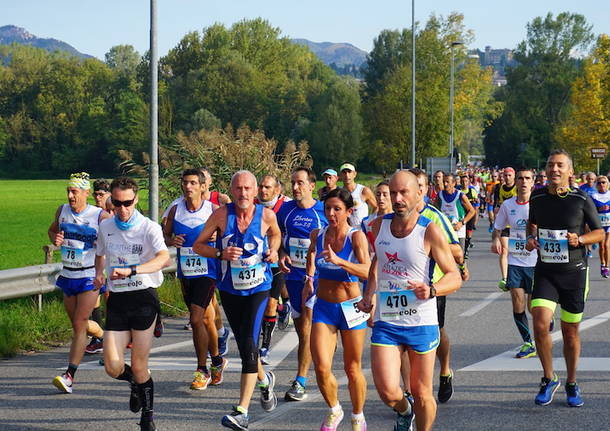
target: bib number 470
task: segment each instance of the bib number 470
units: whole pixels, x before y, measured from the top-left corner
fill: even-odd
[[[408,301],[406,296],[404,295],[389,295],[386,301],[386,305],[390,308],[406,307],[408,305]]]

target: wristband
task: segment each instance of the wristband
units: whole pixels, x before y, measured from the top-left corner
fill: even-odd
[[[313,282],[314,280],[314,276],[313,276],[306,274],[303,278],[303,282],[307,282],[309,280]]]

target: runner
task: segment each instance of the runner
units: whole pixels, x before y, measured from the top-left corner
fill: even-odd
[[[502,254],[501,232],[507,225],[511,226],[508,244],[508,276],[505,291],[510,290],[513,312],[513,318],[524,343],[515,357],[521,359],[536,356],[536,350],[533,344],[526,314],[526,305],[531,314],[530,305],[535,264],[537,259],[537,251],[525,251],[526,235],[525,230],[529,214],[529,201],[533,186],[533,172],[528,169],[517,170],[517,195],[504,201],[496,215],[495,228],[493,233],[491,251],[497,254]]]
[[[95,205],[96,206],[103,209],[112,215],[113,213],[113,208],[111,203],[110,188],[110,184],[107,180],[103,179],[98,179],[94,181],[93,186],[94,193],[93,194]]]
[[[451,222],[456,233],[461,247],[465,256],[466,223],[475,216],[476,212],[465,195],[460,191],[456,189],[456,179],[455,175],[450,173],[444,176],[444,182],[445,188],[439,193],[438,202],[438,206],[443,214],[447,216]]]
[[[494,209],[494,193],[495,189],[500,182],[499,179],[499,175],[497,171],[493,171],[491,174],[491,180],[485,183],[486,191],[486,205],[489,224],[489,232],[492,233],[495,216]]]
[[[546,185],[547,180],[546,173],[542,171],[535,175],[537,176],[536,177],[534,187],[534,191],[547,186]]]
[[[260,358],[263,365],[268,365],[271,339],[279,313],[281,321],[285,321],[289,318],[290,306],[289,301],[286,301],[281,304],[278,303],[279,296],[285,284],[284,276],[277,263],[271,265],[273,277],[272,286],[269,294],[269,298],[263,318],[262,329],[262,341],[259,353]],[[264,175],[261,179],[258,188],[258,196],[255,200],[255,204],[260,204],[277,214],[283,203],[292,199],[285,196],[280,193],[280,185],[276,176],[272,175]]]
[[[111,216],[101,209],[87,204],[90,187],[89,174],[83,172],[70,175],[67,187],[68,204],[61,205],[57,210],[53,221],[48,230],[48,237],[55,246],[61,246],[62,267],[55,285],[62,290],[64,306],[70,319],[73,332],[68,360],[68,366],[66,372],[54,378],[53,383],[61,392],[72,393],[74,377],[84,354],[88,339],[87,334],[102,340],[104,334],[103,329],[94,321],[88,320],[99,297],[99,293],[93,284],[96,246],[100,222]]]
[[[399,171],[390,179],[390,189],[394,213],[375,220],[373,227],[376,254],[371,265],[367,289],[358,306],[361,311],[371,312],[377,292],[371,351],[371,362],[374,381],[378,392],[385,404],[398,412],[394,430],[399,431],[409,430],[412,424],[412,411],[414,407],[418,431],[430,430],[436,417],[436,405],[432,392],[432,386],[435,352],[439,342],[439,335],[435,296],[449,294],[460,288],[461,280],[445,238],[439,228],[417,212],[416,208],[424,196],[418,186],[416,176],[406,171]],[[411,388],[415,401],[414,406],[408,401],[400,387],[400,375],[401,353],[408,349],[412,370],[411,377]],[[433,286],[429,278],[431,258],[437,263],[445,275]]]
[[[351,419],[353,431],[366,431],[366,422],[363,412],[366,393],[366,382],[361,365],[365,334],[369,315],[359,311],[354,305],[362,299],[358,280],[367,277],[370,265],[367,241],[364,233],[348,225],[348,219],[353,207],[352,195],[346,189],[336,189],[327,193],[325,201],[325,214],[330,224],[325,228],[312,230],[310,237],[310,245],[307,257],[306,280],[303,295],[304,299],[314,295],[314,273],[318,272],[317,298],[313,311],[313,320],[311,336],[311,350],[318,386],[330,410],[322,423],[320,431],[336,431],[345,414],[339,402],[337,382],[332,370],[333,359],[337,342],[337,336],[340,332],[343,349],[343,366],[348,379],[348,385],[352,407],[352,415]]]
[[[286,285],[288,290],[295,327],[299,339],[298,354],[298,367],[296,376],[285,396],[285,401],[302,401],[307,397],[306,385],[309,368],[311,363],[310,340],[312,310],[315,296],[304,302],[302,301],[307,253],[310,245],[310,235],[313,230],[323,228],[328,224],[325,216],[322,202],[315,200],[312,196],[316,181],[315,173],[311,169],[304,167],[299,167],[292,172],[291,181],[294,200],[283,204],[278,213],[278,220],[282,235],[283,246],[281,252],[280,267],[285,274]]]
[[[609,181],[607,176],[599,176],[597,179],[597,192],[591,195],[600,219],[600,223],[605,232],[604,240],[600,242],[599,257],[600,255],[600,273],[603,278],[608,278],[610,275],[610,270],[607,268],[610,261],[610,200]]]
[[[438,169],[433,176],[433,186],[429,188],[427,195],[429,199],[428,202],[437,202],[439,193],[444,189],[444,172]]]
[[[210,306],[216,285],[217,273],[216,260],[203,258],[195,253],[192,248],[194,243],[212,212],[219,207],[206,200],[202,200],[202,189],[206,178],[198,169],[185,169],[181,176],[181,185],[185,199],[170,209],[163,230],[166,244],[177,248],[177,276],[180,282],[185,303],[188,309],[197,362],[194,378],[189,387],[193,390],[205,390],[209,384],[218,386],[223,380],[223,372],[229,362],[219,354],[217,332],[214,307]],[[211,357],[211,368],[208,372],[207,363],[208,350]]]
[[[373,192],[367,187],[361,184],[357,184],[355,181],[357,174],[356,170],[353,164],[349,163],[345,163],[341,165],[340,170],[341,179],[343,183],[343,187],[351,193],[354,203],[354,208],[350,220],[350,226],[359,227],[362,220],[369,215],[369,206],[370,208],[370,212],[375,212],[377,208]]]
[[[461,176],[462,184],[460,189],[465,195],[471,204],[475,211],[474,215],[466,224],[466,234],[464,252],[465,258],[467,258],[469,249],[475,245],[471,243],[474,230],[476,230],[476,225],[478,221],[478,211],[479,203],[477,190],[471,182],[471,177],[466,173]]]
[[[338,174],[334,169],[326,169],[322,174],[325,185],[318,190],[318,196],[319,200],[323,201],[328,193],[333,190],[337,188]]]
[[[140,427],[141,431],[155,431],[156,427],[153,418],[154,384],[148,368],[148,362],[155,325],[161,309],[156,288],[162,284],[163,276],[161,270],[169,261],[169,254],[159,225],[141,214],[135,209],[138,202],[138,186],[134,179],[123,177],[113,180],[110,187],[115,214],[112,218],[104,221],[100,224],[95,263],[95,285],[98,290],[106,282],[111,293],[107,305],[106,335],[104,350],[104,364],[107,374],[115,379],[129,382],[131,387],[130,410],[135,413],[141,410]],[[132,342],[131,357],[131,366],[125,363],[124,351],[129,342]]]
[[[515,180],[515,170],[511,167],[505,167],[503,173],[504,183],[496,186],[494,190],[494,196],[493,200],[494,204],[494,214],[496,214],[504,201],[516,195],[517,191]],[[498,287],[502,290],[505,290],[508,267],[508,239],[510,235],[510,226],[506,226],[506,228],[502,231],[500,239],[502,247],[502,254],[499,255],[499,264],[501,272],[501,278],[498,283]]]
[[[370,234],[373,221],[378,217],[379,217],[392,212],[392,205],[390,197],[389,184],[389,180],[384,180],[375,186],[375,196],[377,207],[377,211],[371,214],[362,220],[361,227],[362,230],[368,238]],[[371,256],[373,256],[374,251],[371,243],[369,250]],[[366,280],[363,281],[365,291],[366,288]]]
[[[587,172],[584,176],[585,181],[579,186],[580,189],[584,191],[591,196],[595,193],[597,192],[596,185],[596,180],[597,178],[595,173],[591,172]]]
[[[247,430],[249,421],[248,410],[255,385],[259,387],[261,394],[260,402],[264,411],[272,411],[277,405],[277,399],[274,393],[275,377],[272,371],[265,372],[259,360],[258,347],[263,313],[268,301],[272,278],[270,264],[278,260],[277,251],[280,245],[281,236],[274,211],[253,203],[257,192],[257,180],[251,172],[243,170],[235,173],[231,180],[231,194],[235,203],[230,203],[220,208],[211,215],[193,248],[196,253],[209,258],[214,257],[221,260],[221,277],[219,287],[222,304],[236,339],[242,363],[239,403],[230,414],[224,416],[221,422],[223,426],[236,430]],[[216,234],[220,235],[217,241],[221,248],[214,248],[208,244]]]
[[[535,342],[544,372],[539,392],[535,399],[536,404],[549,405],[560,383],[558,376],[554,372],[552,358],[552,341],[548,328],[557,304],[561,306],[561,324],[567,373],[566,393],[568,406],[577,407],[584,405],[576,379],[576,370],[580,352],[579,324],[582,319],[588,288],[588,272],[585,245],[603,241],[604,235],[595,206],[585,191],[569,188],[569,178],[573,173],[573,164],[570,155],[561,149],[550,153],[546,167],[549,187],[534,191],[530,199],[529,221],[527,227],[528,239],[526,247],[528,251],[538,249],[538,259],[535,269],[532,302]],[[585,225],[589,226],[591,232],[585,233]]]

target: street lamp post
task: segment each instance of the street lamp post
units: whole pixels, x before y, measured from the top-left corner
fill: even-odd
[[[414,16],[415,0],[412,0],[412,87],[411,110],[411,127],[412,131],[411,135],[412,141],[412,161],[411,166],[415,168],[416,158],[416,128],[415,115],[416,117],[415,108],[416,104],[415,100],[416,90],[416,76],[415,72],[416,70],[415,66],[416,62],[415,27],[415,18]]]
[[[159,188],[158,145],[158,67],[157,40],[157,4],[156,0],[150,0],[150,78],[151,82],[150,93],[150,146],[149,150],[150,154],[149,169],[149,218],[155,222],[158,222],[159,198]]]
[[[454,170],[454,85],[455,53],[454,48],[457,46],[463,45],[463,41],[455,41],[451,43],[451,61],[450,84],[450,141],[449,145],[450,159],[450,171],[453,172]]]

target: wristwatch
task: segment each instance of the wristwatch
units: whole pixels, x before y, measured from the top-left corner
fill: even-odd
[[[429,298],[435,298],[436,296],[436,290],[434,286],[432,285],[430,285],[430,293]]]
[[[217,259],[221,259],[222,257],[222,251],[220,249],[216,249],[215,254],[215,258]]]
[[[131,277],[135,275],[137,275],[137,268],[136,270],[137,266],[135,265],[131,265],[133,266],[130,266],[131,273],[130,273],[129,277]]]

